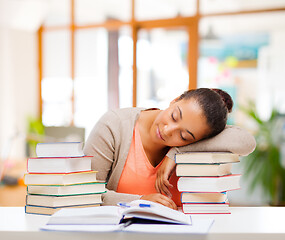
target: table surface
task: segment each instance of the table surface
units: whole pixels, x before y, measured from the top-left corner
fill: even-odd
[[[206,214],[192,215],[193,223],[195,219],[208,218],[214,218],[215,220],[213,225],[207,235],[199,235],[191,236],[191,239],[271,239],[285,239],[285,226],[284,221],[285,211],[285,207],[230,207],[231,214]],[[136,238],[136,240],[141,239],[173,239],[173,237],[168,234],[156,234],[122,233],[80,233],[58,232],[50,232],[40,231],[39,228],[47,222],[50,217],[46,216],[29,214],[25,214],[23,207],[0,207],[0,239],[17,239],[21,236],[21,239],[35,239],[40,238],[41,240],[50,239],[52,237],[61,237],[62,240],[71,238],[74,239],[94,239],[94,235],[98,239],[132,239]],[[174,237],[180,239],[189,239],[189,235],[179,234]]]

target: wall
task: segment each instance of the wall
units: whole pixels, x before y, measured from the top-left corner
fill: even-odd
[[[0,54],[0,109],[1,113],[0,122],[0,145],[1,157],[5,158],[10,150],[9,156],[15,159],[19,159],[25,157],[25,146],[26,120],[28,115],[37,116],[38,104],[38,96],[37,57],[37,37],[35,33],[27,31],[14,29],[2,26],[0,29]]]
[[[4,49],[3,46],[4,42],[3,35],[4,37],[3,30],[0,25],[0,52],[3,54],[0,54],[0,90],[0,114],[1,112],[0,119],[0,151],[2,150],[3,142],[3,135],[1,134],[3,131],[3,116],[4,110],[3,112],[4,89],[2,86],[4,85],[3,80],[4,82],[4,77],[3,72],[4,64],[3,53]],[[0,153],[1,154],[1,151]],[[1,155],[0,156],[1,158]]]

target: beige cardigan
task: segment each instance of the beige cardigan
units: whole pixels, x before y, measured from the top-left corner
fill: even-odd
[[[93,156],[92,161],[92,169],[98,171],[97,176],[98,180],[105,181],[107,182],[107,193],[103,194],[102,200],[104,205],[115,205],[119,202],[126,202],[141,198],[141,195],[118,193],[116,191],[120,177],[124,167],[131,143],[133,134],[133,130],[140,113],[144,109],[140,108],[124,108],[110,111],[103,115],[94,127],[89,136],[84,147],[84,154]],[[213,138],[204,140],[190,145],[178,148],[172,148],[167,155],[169,157],[173,159],[176,152],[193,151],[227,151],[236,153],[242,155],[246,155],[252,152],[255,147],[255,141],[254,137],[244,130],[235,126],[231,126],[226,128],[223,132]]]

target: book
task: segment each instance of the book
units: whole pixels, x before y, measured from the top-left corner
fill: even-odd
[[[103,193],[106,191],[104,182],[92,182],[94,183],[89,183],[70,185],[31,185],[27,186],[27,193],[30,194],[42,195],[61,196],[75,195],[88,194],[99,193]]]
[[[232,163],[241,161],[239,160],[239,156],[240,155],[227,152],[182,152],[184,153],[179,153],[175,154],[175,161],[177,164],[180,163],[227,163],[231,162]]]
[[[160,223],[162,222],[167,223],[186,224],[191,225],[191,218],[181,212],[172,209],[157,203],[152,202],[144,200],[136,200],[129,203],[118,206],[104,206],[92,208],[79,208],[69,209],[65,208],[58,211],[51,217],[47,224],[49,225],[54,224],[52,225],[62,224],[66,225],[70,224],[75,225],[98,224],[118,224],[122,222],[127,221],[131,219],[136,222],[145,222]]]
[[[224,203],[228,201],[227,194],[227,192],[182,192],[181,195],[181,203]]]
[[[83,149],[83,143],[81,142],[52,142],[48,143],[38,143],[36,147],[36,153],[37,157],[80,157],[84,156]]]
[[[176,175],[179,176],[222,176],[231,174],[232,164],[233,163],[222,163],[220,164],[177,164],[176,169]]]
[[[179,236],[182,234],[188,234],[189,239],[189,234],[199,236],[198,238],[204,234],[202,238],[208,233],[212,226],[214,222],[214,218],[195,218],[195,223],[191,225],[173,224],[138,224],[140,223],[132,224],[125,224],[125,223],[113,225],[110,224],[106,225],[99,224],[95,225],[85,224],[87,225],[51,225],[53,224],[48,225],[46,224],[40,228],[40,230],[47,231],[74,232],[88,232],[87,236],[92,238],[92,233],[105,233],[116,232],[120,239],[138,239],[145,239],[146,237],[149,239],[161,239],[161,234],[165,240],[165,235],[172,235],[171,237],[167,236],[166,239],[172,239],[174,235]],[[117,232],[123,232],[136,233],[136,235],[129,234],[123,237]],[[107,235],[102,235],[102,239],[110,239],[105,237]],[[153,238],[144,234],[152,234]],[[115,235],[111,234],[111,238]],[[183,236],[182,239],[187,239]],[[182,237],[177,237],[180,239]]]
[[[210,204],[204,204],[188,203],[182,204],[182,211],[186,214],[219,214],[217,213],[224,214],[228,214],[230,213],[229,208],[229,204],[227,201],[226,203],[214,204],[208,203]]]
[[[98,207],[101,205],[99,204],[88,204],[86,205],[74,206],[56,207],[50,207],[36,206],[26,205],[25,208],[25,213],[32,214],[49,215],[51,215],[63,208],[75,208],[92,207]]]
[[[93,194],[78,195],[64,196],[57,196],[37,195],[27,195],[26,198],[26,205],[42,206],[47,207],[58,207],[73,206],[91,204],[98,204],[102,203],[101,196],[103,194],[97,193]]]
[[[177,185],[178,191],[183,192],[222,192],[231,190],[235,190],[240,188],[240,179],[241,175],[237,174],[232,174],[230,175],[223,176],[217,177],[180,177],[178,180]]]
[[[50,174],[46,173],[42,174],[32,173],[26,173],[24,176],[24,183],[27,185],[67,185],[78,184],[82,183],[95,182],[97,181],[96,177],[97,171],[88,171],[86,172],[68,173],[62,174],[54,173]]]
[[[72,172],[89,171],[91,170],[91,156],[85,156],[81,157],[68,157],[46,158],[29,158],[27,161],[27,172],[32,173],[68,173]]]

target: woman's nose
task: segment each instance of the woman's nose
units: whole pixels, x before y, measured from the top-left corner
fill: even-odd
[[[174,124],[167,124],[169,125],[165,125],[164,128],[164,134],[168,136],[171,135],[172,135],[172,134],[177,128],[178,127]]]

